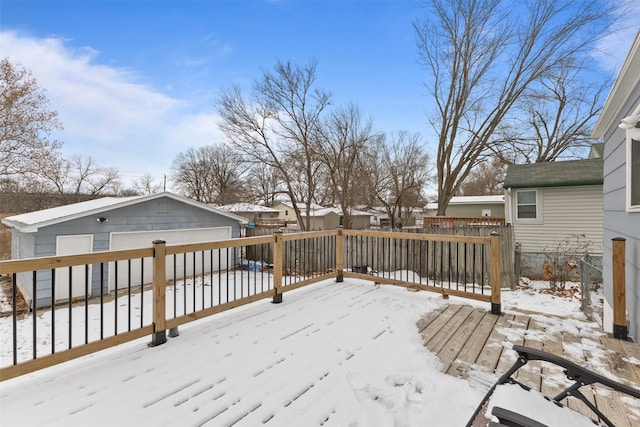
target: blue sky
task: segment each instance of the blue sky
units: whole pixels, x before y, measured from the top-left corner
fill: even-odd
[[[65,155],[77,154],[93,156],[101,166],[117,166],[126,182],[148,173],[160,180],[170,173],[170,166],[177,154],[187,149],[222,141],[222,136],[217,129],[214,102],[221,86],[238,84],[245,90],[279,59],[305,64],[311,57],[318,61],[317,85],[332,93],[334,105],[353,102],[372,118],[377,130],[388,132],[402,130],[422,133],[426,144],[430,144],[426,115],[431,107],[423,81],[425,75],[419,64],[411,22],[423,11],[417,1],[277,1],[2,1],[0,5],[0,55],[29,68],[44,88],[65,129],[54,136],[62,142]],[[624,29],[602,42],[600,50],[604,66],[616,70],[623,61],[638,28],[623,24]]]

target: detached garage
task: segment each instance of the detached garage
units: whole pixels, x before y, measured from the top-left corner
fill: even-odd
[[[92,252],[149,247],[154,240],[163,239],[169,244],[198,243],[240,237],[240,227],[248,222],[243,218],[187,198],[166,192],[151,195],[130,197],[107,197],[5,218],[1,221],[12,229],[12,259],[67,255]],[[102,272],[89,268],[88,275],[91,279],[90,295],[100,295],[101,283],[107,283],[109,292],[118,286],[121,266],[107,265]],[[130,277],[138,278],[132,285],[151,282],[151,263],[138,260],[125,268],[134,270]],[[37,282],[37,307],[51,303],[51,278],[42,273]],[[69,298],[69,269],[56,269],[56,300]],[[84,277],[87,272],[82,267],[73,267],[71,297],[84,296]],[[18,282],[30,283],[20,288],[26,299],[32,301],[31,278],[18,277]],[[204,263],[195,265],[196,273],[221,267]],[[167,259],[167,269],[173,271],[173,260]],[[183,271],[180,259],[176,263],[177,271]],[[194,266],[190,266],[190,271],[184,271],[186,275],[192,275]]]

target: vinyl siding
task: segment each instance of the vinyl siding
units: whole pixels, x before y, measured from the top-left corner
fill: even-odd
[[[598,256],[602,255],[603,221],[603,204],[602,185],[590,186],[536,188],[531,190],[538,190],[538,210],[540,217],[537,221],[528,221],[518,220],[514,214],[513,225],[514,233],[516,242],[520,243],[522,252],[539,253],[544,252],[547,247],[572,235],[583,235],[590,243],[589,253]],[[513,212],[515,212],[515,196],[511,198]]]
[[[640,341],[640,212],[626,212],[626,135],[624,130],[613,125],[605,134],[604,179],[604,218],[603,243],[604,247],[603,262],[603,274],[605,298],[609,307],[612,307],[613,294],[612,287],[612,238],[621,237],[625,239],[626,253],[625,259],[626,267],[626,300],[629,319],[628,331],[630,336]],[[616,124],[640,104],[640,86],[637,85],[632,92],[614,123]],[[612,331],[612,320],[605,311],[605,331]]]

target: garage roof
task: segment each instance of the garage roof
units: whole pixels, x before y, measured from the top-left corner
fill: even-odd
[[[603,159],[590,159],[588,160],[579,160],[556,162],[547,162],[518,165],[508,165],[504,185],[505,188],[555,187],[589,185],[603,185]]]
[[[91,215],[95,215],[115,209],[166,197],[184,203],[236,220],[242,223],[247,223],[247,220],[241,217],[194,200],[168,192],[163,192],[149,195],[128,197],[106,197],[57,207],[8,217],[2,219],[2,223],[10,227],[15,228],[22,232],[35,232],[41,227],[47,226]]]

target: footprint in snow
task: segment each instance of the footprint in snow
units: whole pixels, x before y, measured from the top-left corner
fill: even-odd
[[[422,425],[424,418],[422,411],[423,403],[423,392],[426,386],[420,379],[407,375],[398,374],[388,376],[383,384],[377,386],[370,384],[358,373],[348,373],[347,379],[358,401],[362,406],[360,413],[361,419],[351,424],[355,426],[359,425],[376,426],[412,427]]]

